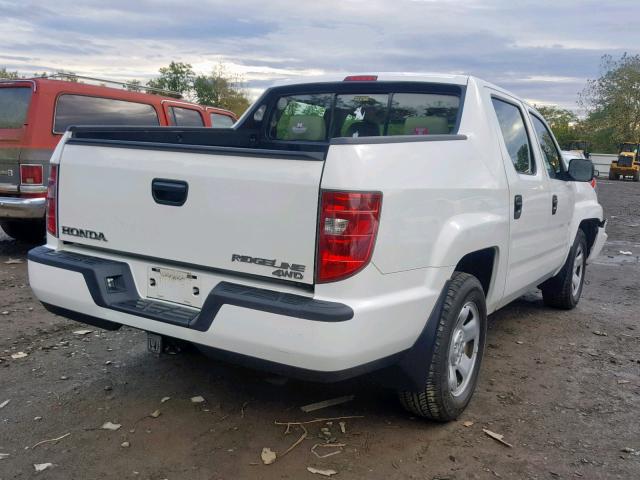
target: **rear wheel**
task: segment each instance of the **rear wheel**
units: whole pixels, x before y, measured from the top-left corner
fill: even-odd
[[[399,399],[404,408],[414,414],[437,421],[448,421],[456,419],[464,410],[470,401],[476,386],[485,345],[487,322],[485,299],[483,289],[477,278],[467,273],[455,272],[449,285],[439,322],[438,328],[426,383],[422,391],[398,391]]]
[[[542,291],[544,303],[549,306],[564,309],[573,309],[578,304],[583,287],[586,269],[587,249],[586,237],[583,231],[579,229],[565,264],[558,274],[540,285]]]
[[[39,219],[35,220],[4,220],[0,221],[0,225],[6,234],[15,239],[23,242],[32,243],[43,243],[45,239],[45,228],[44,219]]]

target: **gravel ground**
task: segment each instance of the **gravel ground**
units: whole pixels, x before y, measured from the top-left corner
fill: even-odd
[[[82,336],[72,332],[86,327],[45,312],[27,287],[26,246],[0,236],[0,406],[0,455],[0,480],[33,478],[70,479],[132,478],[141,479],[285,479],[324,478],[307,472],[307,467],[336,470],[338,479],[455,479],[640,478],[640,331],[637,293],[640,289],[640,184],[602,181],[598,191],[609,218],[609,241],[602,256],[588,270],[587,281],[579,307],[569,313],[545,308],[536,290],[490,317],[488,345],[477,393],[460,421],[440,425],[414,418],[402,411],[391,393],[375,387],[365,379],[327,386],[288,380],[216,362],[194,352],[157,357],[146,352],[145,334],[125,327],[117,332],[94,331]],[[344,434],[337,423],[307,425],[309,437],[272,465],[263,465],[259,456],[264,446],[282,453],[301,436],[302,429],[292,428],[289,435],[273,421],[305,421],[316,417],[363,416],[346,420]],[[307,414],[300,411],[300,405],[349,394],[357,395],[352,402]],[[315,450],[321,454],[341,449],[340,453],[320,460],[310,449],[321,440],[323,426],[345,447]],[[483,428],[502,434],[512,449],[483,434]],[[107,421],[122,425],[117,431],[99,429]],[[33,464],[53,464],[37,474]],[[194,404],[190,397],[201,395],[205,403]],[[18,351],[28,354],[23,358],[12,358]],[[59,441],[36,444],[67,435]]]

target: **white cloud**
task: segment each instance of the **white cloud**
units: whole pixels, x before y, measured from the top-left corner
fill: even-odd
[[[285,0],[251,0],[183,2],[179,0],[101,1],[56,0],[55,9],[47,2],[0,1],[0,39],[0,65],[28,73],[61,69],[112,79],[152,78],[159,68],[174,60],[191,63],[198,71],[207,72],[222,60],[232,72],[244,75],[253,94],[272,81],[290,76],[304,76],[335,72],[432,71],[475,74],[527,97],[571,106],[587,78],[597,76],[599,57],[604,53],[638,52],[640,29],[620,28],[623,18],[640,18],[640,6],[637,2],[588,0],[555,2],[491,0],[484,1],[386,0],[327,0],[312,2]]]

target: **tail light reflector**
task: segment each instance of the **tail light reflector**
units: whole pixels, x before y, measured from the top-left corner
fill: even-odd
[[[58,229],[57,228],[57,199],[58,169],[58,165],[51,165],[48,183],[46,202],[46,220],[47,232],[54,236],[57,236]]]
[[[323,191],[321,198],[321,208],[319,218],[319,229],[316,277],[316,283],[323,283],[341,280],[353,275],[365,267],[370,261],[374,246],[378,229],[382,199],[382,193],[376,192],[353,192]]]
[[[43,185],[43,169],[42,165],[20,165],[20,174],[21,184],[26,185]]]

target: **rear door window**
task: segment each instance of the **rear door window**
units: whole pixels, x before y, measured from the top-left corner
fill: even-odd
[[[30,87],[2,87],[0,90],[0,129],[15,129],[22,128],[27,120],[27,113],[31,98],[32,90]]]
[[[176,126],[191,126],[200,127],[204,126],[203,118],[202,117],[200,111],[188,108],[178,107],[173,106],[169,108],[172,119],[172,124]]]
[[[511,103],[493,97],[492,101],[505,144],[510,157],[516,171],[521,174],[532,175],[536,174],[536,168],[526,127],[521,109],[517,106]]]
[[[210,113],[210,119],[212,128],[228,128],[234,125],[234,120],[230,116],[216,113]]]
[[[106,125],[149,126],[160,125],[156,109],[151,105],[141,103],[105,98],[79,95],[63,94],[58,97],[55,110],[54,133],[64,133],[69,126],[90,125]]]

